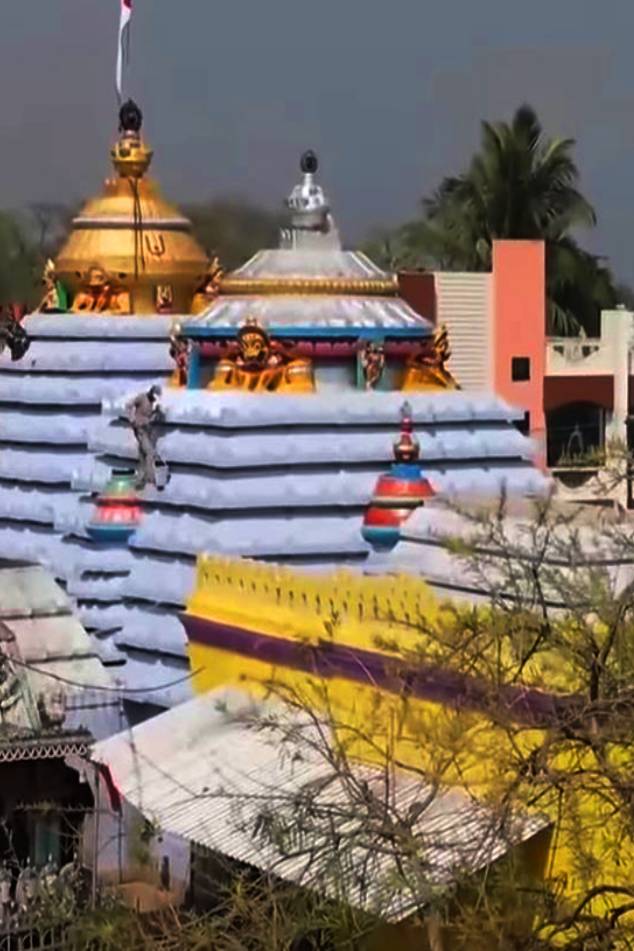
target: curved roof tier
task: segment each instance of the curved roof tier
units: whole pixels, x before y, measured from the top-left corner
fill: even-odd
[[[397,283],[394,277],[383,270],[362,252],[346,251],[340,248],[322,248],[317,247],[307,250],[282,248],[263,250],[257,253],[241,267],[234,271],[223,283],[223,290],[225,294],[232,285],[239,285],[241,281],[268,280],[273,285],[281,279],[327,279],[360,281],[378,281],[384,286],[383,293],[397,293]]]
[[[236,331],[250,317],[254,317],[274,335],[310,337],[316,336],[393,337],[428,337],[432,332],[432,325],[400,298],[327,294],[237,296],[221,296],[212,310],[201,316],[186,319],[184,326],[189,336],[221,337]]]

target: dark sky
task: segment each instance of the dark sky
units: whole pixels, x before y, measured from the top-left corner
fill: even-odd
[[[610,256],[619,275],[634,283],[634,257],[629,246],[634,224],[634,8],[633,0],[479,0],[312,0],[135,0],[129,90],[145,109],[147,136],[156,150],[156,170],[170,198],[185,200],[229,193],[246,195],[273,207],[286,195],[295,179],[299,152],[311,146],[320,153],[323,177],[344,235],[353,240],[373,225],[396,223],[414,213],[418,198],[432,189],[443,174],[460,170],[477,144],[480,118],[507,118],[522,100],[534,104],[549,134],[575,136],[583,188],[598,209],[599,228],[587,241],[592,248]],[[2,0],[0,18],[0,204],[13,207],[35,199],[73,200],[94,192],[107,169],[107,150],[115,134],[114,65],[119,0]]]

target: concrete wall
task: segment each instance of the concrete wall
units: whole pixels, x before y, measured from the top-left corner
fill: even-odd
[[[543,405],[543,384],[546,366],[546,317],[545,250],[542,241],[496,241],[493,245],[493,269],[492,280],[493,310],[494,386],[496,394],[529,413],[529,434],[538,441],[540,458],[544,455],[545,420]],[[513,358],[529,358],[529,378],[525,380],[513,380]]]

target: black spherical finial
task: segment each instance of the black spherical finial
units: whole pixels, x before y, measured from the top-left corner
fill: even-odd
[[[300,163],[301,171],[305,174],[316,174],[319,165],[317,155],[312,150],[308,150],[302,154]]]
[[[128,99],[121,107],[119,114],[119,129],[120,133],[130,132],[136,134],[140,132],[142,126],[143,118],[141,110],[137,104],[132,99]]]

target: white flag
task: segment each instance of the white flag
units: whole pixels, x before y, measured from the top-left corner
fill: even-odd
[[[132,15],[132,4],[133,0],[120,0],[121,9],[120,16],[119,36],[116,75],[116,84],[117,94],[120,102],[122,102],[123,96],[123,74],[124,66],[127,61],[129,49],[129,35],[130,23]]]

